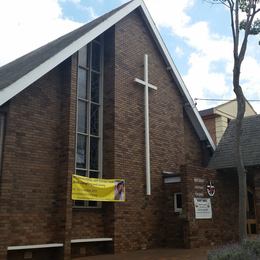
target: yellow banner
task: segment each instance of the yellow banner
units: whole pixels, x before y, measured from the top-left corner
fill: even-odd
[[[125,181],[121,179],[104,179],[90,178],[77,175],[72,175],[72,200],[81,200],[100,201],[125,202]]]

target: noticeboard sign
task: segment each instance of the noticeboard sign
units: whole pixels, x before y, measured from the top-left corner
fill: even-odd
[[[194,198],[195,216],[196,219],[211,219],[212,217],[212,211],[211,202],[210,198]]]

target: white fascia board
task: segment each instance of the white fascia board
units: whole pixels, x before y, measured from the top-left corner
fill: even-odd
[[[0,106],[19,93],[48,72],[65,60],[91,41],[104,32],[123,18],[128,14],[134,10],[142,4],[142,0],[135,0],[127,5],[123,8],[94,28],[78,39],[58,53],[19,79],[15,82],[0,91]]]
[[[161,48],[164,55],[172,70],[172,71],[176,78],[180,86],[183,93],[187,99],[188,102],[192,109],[194,114],[198,121],[208,140],[213,149],[215,150],[215,145],[203,121],[185,85],[175,65],[167,48],[155,24],[146,6],[142,0],[141,2],[141,6],[144,13],[147,19],[156,39],[155,39],[158,43],[160,48]]]

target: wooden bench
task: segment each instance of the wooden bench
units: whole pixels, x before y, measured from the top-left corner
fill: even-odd
[[[72,238],[71,243],[83,243],[96,242],[100,242],[113,241],[113,239],[111,238],[88,238],[84,239],[73,239]]]
[[[17,250],[23,250],[34,249],[51,248],[63,247],[63,243],[52,243],[48,244],[44,244],[30,245],[14,246],[8,246],[8,251]]]
[[[42,244],[30,245],[12,246],[8,246],[8,251],[21,250],[39,249],[48,248],[56,248],[63,247],[63,243],[51,243],[47,244]],[[72,244],[77,243],[82,243],[99,242],[104,242],[113,241],[113,238],[88,238],[84,239],[72,239],[71,242]]]

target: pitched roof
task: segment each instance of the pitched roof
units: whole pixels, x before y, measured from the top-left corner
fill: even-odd
[[[229,118],[234,119],[235,119],[236,115],[236,114],[231,112],[227,110],[227,106],[229,105],[234,106],[234,110],[236,111],[236,99],[232,99],[234,100],[230,100],[215,107],[214,107],[199,111],[199,112],[202,117],[206,116],[217,115],[223,115]],[[246,115],[249,116],[256,114],[257,114],[256,112],[249,101],[247,99],[246,101]]]
[[[18,59],[0,68],[0,106],[6,102],[59,64],[79,50],[81,48],[101,34],[137,8],[139,9],[150,31],[167,66],[183,97],[185,106],[184,107],[201,141],[206,141],[213,150],[215,146],[184,83],[171,57],[169,52],[162,39],[151,17],[147,8],[142,0],[133,0],[116,9],[69,33]]]
[[[253,166],[260,165],[260,115],[253,115],[255,116],[244,117],[242,127],[243,131],[241,139],[242,153],[243,158],[245,166]],[[234,145],[235,126],[236,128],[235,120],[232,120],[228,126],[213,155],[209,163],[209,168],[216,169],[235,168]]]
[[[118,8],[111,11],[111,12],[107,13],[100,17],[88,23],[69,33],[64,35],[53,41],[25,55],[1,67],[0,68],[0,90],[6,88],[19,79],[43,63],[62,50],[84,35],[111,16],[115,13],[121,9],[125,7],[126,3]]]

